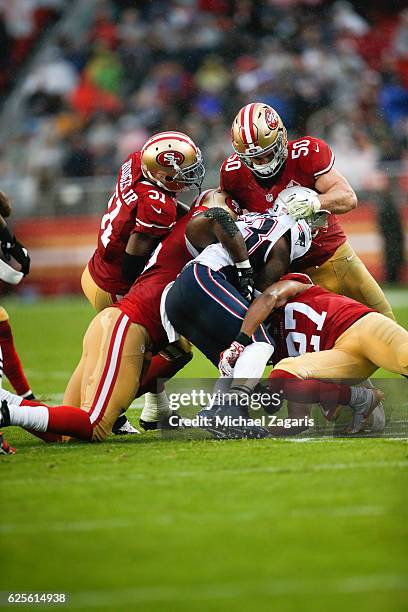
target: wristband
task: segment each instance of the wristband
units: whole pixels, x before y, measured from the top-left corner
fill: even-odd
[[[239,262],[236,262],[235,265],[238,269],[248,269],[252,267],[250,262],[249,259]]]
[[[251,344],[252,344],[252,340],[248,335],[241,331],[236,337],[235,340],[237,342],[245,347]]]

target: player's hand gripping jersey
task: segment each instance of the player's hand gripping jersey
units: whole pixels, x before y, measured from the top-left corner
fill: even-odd
[[[334,163],[334,155],[329,146],[322,140],[308,136],[288,142],[288,156],[282,168],[276,176],[266,179],[259,178],[240,160],[237,154],[231,156],[222,163],[220,174],[220,187],[236,200],[243,210],[262,213],[269,209],[273,210],[273,204],[279,193],[287,187],[298,185],[314,189],[316,181],[320,176],[331,170]],[[341,227],[336,216],[333,214],[328,217],[328,228],[321,228],[314,237],[310,250],[298,265],[303,269],[313,265],[320,265],[332,256],[338,247],[346,241],[346,236]]]
[[[290,253],[290,261],[303,257],[310,247],[312,238],[310,227],[305,220],[296,221],[288,215],[272,216],[268,213],[261,214],[251,213],[239,217],[236,223],[244,238],[252,268],[257,272],[265,264],[272,248],[281,237],[290,231],[291,248]],[[196,257],[195,262],[207,266],[213,270],[218,271],[233,265],[233,261],[227,251],[221,244],[217,243],[208,246]]]
[[[176,199],[169,193],[144,178],[141,171],[140,152],[136,152],[129,156],[120,169],[116,189],[108,204],[107,212],[102,218],[101,226],[99,231],[97,248],[89,264],[89,271],[96,284],[106,291],[112,294],[124,295],[130,289],[129,282],[122,275],[122,264],[127,243],[130,235],[134,233],[141,233],[161,238],[167,235],[175,224],[176,216]]]
[[[354,323],[363,316],[376,311],[350,298],[332,293],[318,286],[313,286],[288,301],[284,308],[280,308],[273,311],[266,323],[267,328],[270,334],[276,341],[276,348],[273,357],[274,364],[287,357],[296,357],[305,353],[317,352],[331,349],[339,337]],[[307,284],[312,284],[311,280],[307,275],[292,273],[284,276],[281,280],[293,280]]]

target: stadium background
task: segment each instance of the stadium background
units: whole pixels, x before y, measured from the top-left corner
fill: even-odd
[[[58,0],[4,0],[0,2],[0,144],[0,187],[12,195],[15,206],[14,228],[23,242],[31,249],[32,273],[19,290],[24,296],[80,292],[79,276],[95,245],[99,221],[115,182],[115,175],[122,161],[155,131],[177,128],[190,134],[201,146],[207,169],[205,187],[217,186],[220,163],[231,151],[229,128],[236,110],[249,101],[262,100],[275,107],[282,116],[292,138],[309,133],[326,139],[335,151],[337,168],[345,174],[359,195],[360,209],[341,219],[353,245],[377,279],[391,283],[408,282],[408,273],[403,254],[408,224],[408,11],[400,0],[352,3],[317,0],[273,0],[255,3],[248,0],[173,0],[169,1],[107,0],[70,1]]]
[[[399,323],[408,326],[407,290],[397,288],[408,279],[402,248],[407,231],[408,154],[408,14],[403,0],[363,0],[353,3],[312,0],[188,0],[182,1],[0,0],[0,187],[14,199],[14,228],[33,256],[30,276],[1,303],[9,312],[15,340],[33,390],[39,399],[58,405],[80,354],[82,337],[94,313],[83,296],[42,299],[41,294],[79,293],[79,273],[96,242],[96,230],[122,160],[153,131],[175,127],[190,133],[202,148],[207,168],[206,186],[216,186],[220,162],[230,153],[229,126],[235,111],[249,100],[262,99],[279,109],[292,136],[310,133],[327,139],[336,152],[337,164],[358,191],[360,207],[341,219],[357,250],[378,278],[396,285],[388,294]],[[180,431],[170,440],[152,432],[131,438],[112,436],[101,445],[47,445],[18,428],[7,428],[6,438],[18,449],[16,455],[0,458],[2,505],[0,528],[3,558],[0,579],[0,607],[10,591],[68,592],[68,609],[157,612],[310,611],[406,612],[407,606],[407,439],[392,432],[378,439],[314,438],[218,441],[184,438]],[[197,353],[181,374],[185,377],[215,376],[215,368]],[[402,378],[386,381],[376,378],[376,385],[395,384],[394,395],[403,399]],[[141,403],[130,408],[129,417],[136,427]],[[398,420],[391,393],[386,406]]]

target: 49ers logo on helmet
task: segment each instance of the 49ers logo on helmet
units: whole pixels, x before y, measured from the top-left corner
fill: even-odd
[[[275,112],[271,109],[267,109],[265,115],[265,119],[267,124],[269,128],[273,130],[277,128],[279,124],[278,118]]]
[[[158,154],[156,158],[157,162],[161,165],[167,167],[174,167],[175,163],[179,166],[184,162],[185,156],[181,152],[173,150],[174,151],[165,151]]]

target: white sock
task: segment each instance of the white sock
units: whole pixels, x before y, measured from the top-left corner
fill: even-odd
[[[23,400],[23,398],[13,393],[9,392],[2,388],[0,388],[0,401],[6,400],[7,402],[20,406],[20,405]]]
[[[267,363],[273,353],[274,348],[271,344],[264,342],[255,342],[246,347],[236,362],[233,373],[233,385],[239,384],[237,385],[254,388],[261,378]]]
[[[49,412],[47,406],[22,406],[14,404],[8,404],[11,425],[20,426],[25,428],[43,432],[47,431],[49,416]]]
[[[145,394],[145,402],[143,410],[140,418],[147,422],[154,422],[165,419],[170,415],[171,411],[168,398],[165,390],[164,390],[157,394],[154,394],[149,392]]]

